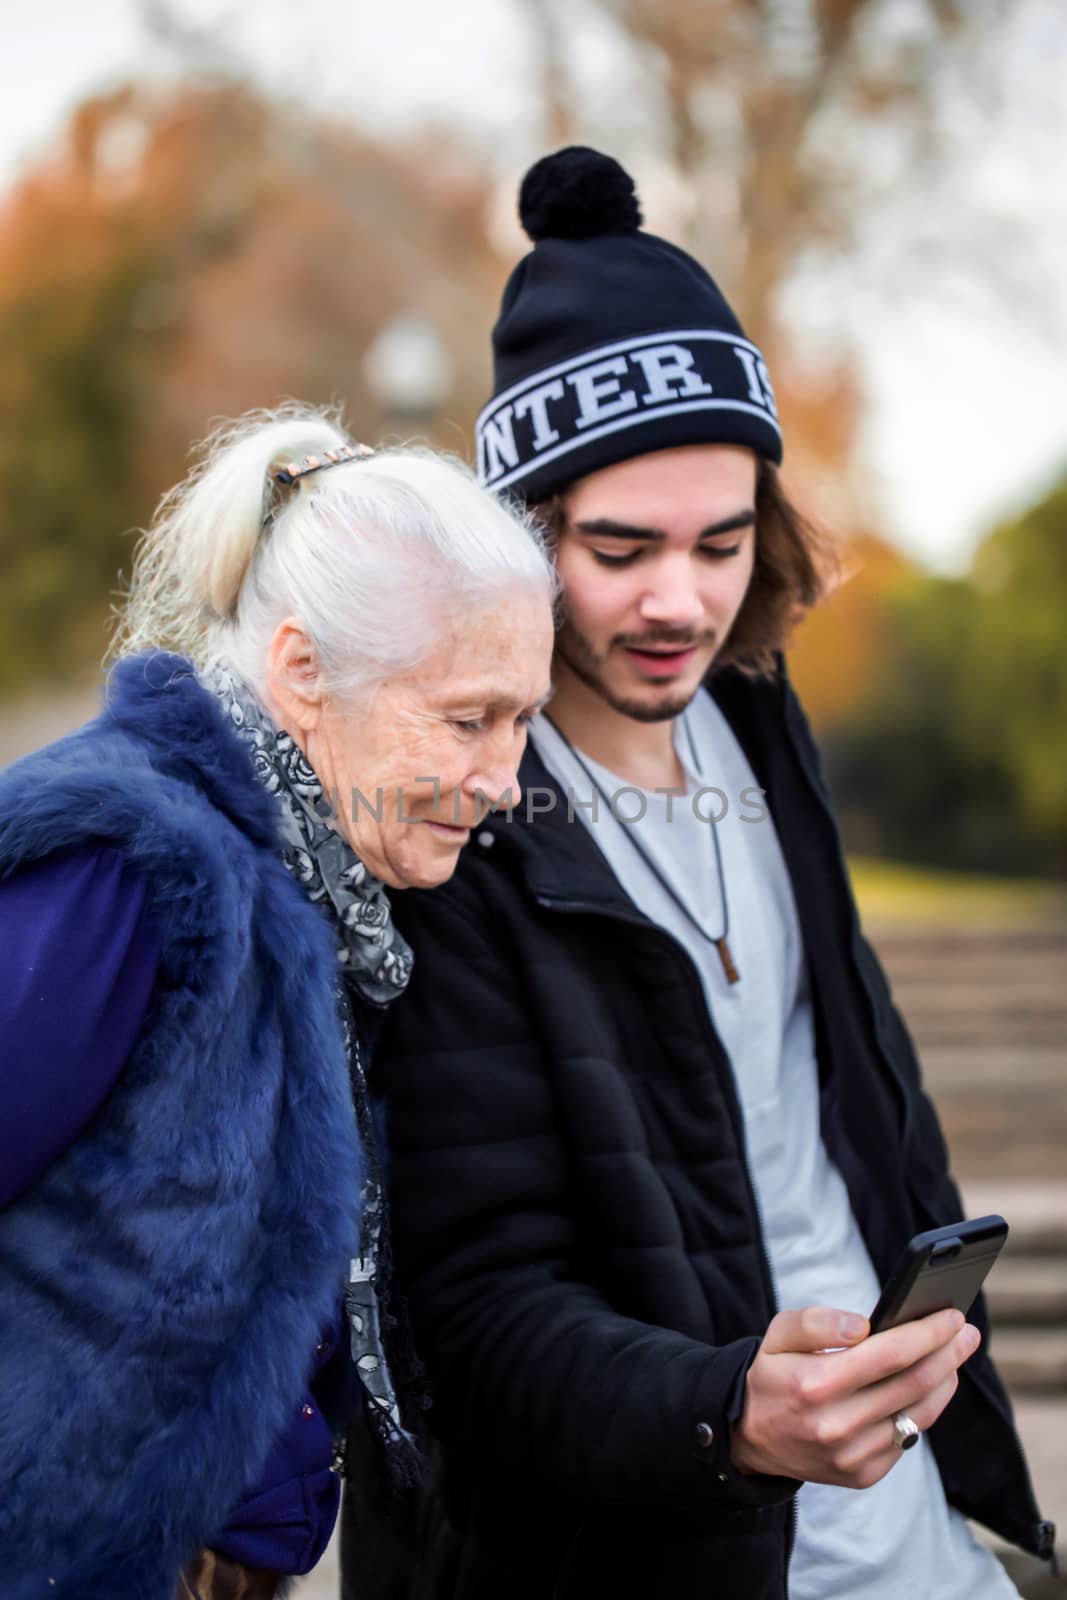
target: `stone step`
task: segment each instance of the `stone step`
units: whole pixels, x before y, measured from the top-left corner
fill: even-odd
[[[1059,1394],[1067,1392],[1067,1328],[1043,1329],[996,1327],[991,1342],[991,1350],[1002,1379],[1011,1393],[1022,1394],[1036,1393]]]
[[[912,995],[898,992],[895,998],[897,1007],[913,1035],[930,1041],[958,1039],[979,1047],[984,1043],[1027,1047],[1033,1045],[1058,1048],[1061,1062],[1067,1061],[1067,1008],[1043,1004],[1026,1010],[1019,1009],[1006,1002],[972,1007],[941,1004],[932,995],[920,1002]]]
[[[1045,957],[1038,963],[1031,962],[1008,968],[971,957],[949,960],[940,958],[934,953],[921,952],[914,964],[889,956],[884,958],[884,965],[894,986],[922,996],[959,993],[965,1001],[973,998],[973,990],[991,990],[1009,1002],[1015,996],[1021,1003],[1034,994],[1062,1003],[1062,992],[1057,989],[1057,980],[1062,980],[1067,954],[1067,948]]]
[[[1067,1099],[1062,1090],[1049,1089],[1043,1094],[1024,1090],[1013,1099],[1006,1093],[1002,1096],[981,1096],[940,1092],[934,1084],[933,1092],[949,1147],[956,1176],[966,1182],[995,1173],[1003,1180],[1021,1182],[1036,1175],[1061,1173],[1067,1141]]]
[[[866,930],[871,942],[906,970],[916,971],[928,955],[936,955],[938,962],[983,962],[993,971],[1011,971],[1052,961],[1067,954],[1067,928],[1052,925],[1047,928],[1014,928],[1010,931],[993,928],[929,928],[892,926],[887,923],[870,923]]]
[[[1023,1048],[1017,1038],[1000,1042],[987,1035],[962,1049],[955,1040],[938,1041],[915,1034],[925,1079],[931,1087],[949,1086],[972,1090],[977,1094],[992,1091],[1002,1091],[1017,1094],[1026,1092],[1030,1086],[1052,1087],[1062,1094],[1067,1078],[1066,1054],[1057,1039]]]
[[[897,1007],[913,1037],[928,1044],[959,1042],[971,1048],[1013,1048],[1027,1050],[1032,1047],[1058,1051],[1061,1065],[1067,1064],[1067,1008],[1057,1010],[1047,1005],[1023,1013],[1006,1006],[961,1009],[940,1006],[932,999],[919,1005],[911,995],[897,996]]]
[[[955,1119],[965,1126],[973,1124],[977,1128],[1002,1128],[1002,1143],[1011,1138],[1021,1141],[1024,1155],[1028,1142],[1036,1145],[1045,1142],[1051,1128],[1061,1133],[1067,1121],[1067,1098],[1062,1087],[1049,1084],[1027,1084],[977,1087],[969,1089],[965,1086],[940,1084],[933,1078],[927,1080],[927,1085],[946,1124]],[[1062,1171],[1064,1144],[1061,1148],[1058,1162],[1047,1170],[1051,1173]]]
[[[938,1110],[957,1178],[967,1184],[974,1180],[989,1182],[994,1174],[998,1185],[1024,1186],[1027,1180],[1061,1182],[1067,1145],[1067,1096],[1060,1081],[1032,1082],[1022,1073],[1015,1081],[982,1084],[940,1080],[935,1070],[926,1073],[926,1085]],[[1063,1205],[1060,1214],[1067,1215],[1067,1205]]]
[[[966,1214],[971,1217],[1000,1213],[1008,1223],[1010,1230],[1003,1261],[997,1264],[997,1272],[1009,1261],[1025,1256],[1067,1256],[1067,1181],[1055,1178],[1044,1181],[1020,1181],[986,1177],[963,1183],[962,1189]]]
[[[992,1019],[985,1028],[959,1026],[950,1018],[933,1018],[915,1025],[915,1018],[905,1018],[910,1033],[917,1047],[924,1073],[946,1070],[966,1083],[969,1076],[983,1082],[1002,1083],[1028,1083],[1032,1078],[1067,1085],[1067,1022],[1061,1027],[1043,1021],[1028,1029],[1011,1026],[1002,1027]]]
[[[989,1029],[1008,1040],[1016,1037],[1025,1040],[1047,1037],[1050,1043],[1059,1043],[1062,1059],[1067,1053],[1067,1006],[1042,1002],[1024,1008],[1016,1006],[1006,997],[988,997],[983,1004],[971,1006],[963,1002],[943,1000],[932,994],[919,999],[915,994],[898,990],[894,996],[897,1006],[912,1032],[948,1033],[981,1040]]]
[[[1013,984],[1002,979],[984,981],[978,974],[968,973],[951,982],[946,974],[930,985],[904,984],[897,978],[893,985],[894,998],[903,1009],[914,1015],[939,1014],[965,1019],[986,1017],[991,1014],[1025,1023],[1038,1017],[1063,1021],[1067,1016],[1067,999],[1064,994],[1062,973],[1050,973],[1045,983]]]
[[[1038,954],[1030,953],[1013,960],[986,951],[979,945],[966,945],[954,950],[932,950],[920,944],[913,949],[895,949],[879,940],[878,952],[893,983],[904,985],[918,993],[931,992],[958,985],[993,984],[1006,994],[1017,988],[1022,992],[1034,989],[1044,993],[1054,989],[1056,979],[1062,976],[1067,960],[1067,938]]]
[[[993,1269],[988,1281],[987,1296],[994,1329],[999,1330],[1009,1327],[1056,1326],[1067,1327],[1067,1260],[1060,1257],[1038,1258],[1006,1254]]]
[[[885,965],[899,1007],[916,1042],[928,1089],[940,1112],[956,1172],[966,1180],[994,1174],[1013,1181],[1063,1174],[1067,1141],[1067,928],[1015,929],[883,927],[872,929],[872,940]]]

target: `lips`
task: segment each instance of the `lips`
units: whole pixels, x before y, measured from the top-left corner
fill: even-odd
[[[425,824],[439,836],[457,842],[462,842],[468,837],[471,831],[471,826],[445,824],[428,817]]]
[[[671,677],[683,671],[691,663],[697,652],[695,644],[681,649],[641,648],[630,646],[626,647],[626,653],[644,675],[657,678]]]

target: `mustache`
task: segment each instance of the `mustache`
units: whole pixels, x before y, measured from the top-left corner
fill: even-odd
[[[707,630],[697,633],[687,630],[672,630],[660,628],[637,634],[616,635],[612,641],[613,647],[636,649],[645,649],[655,646],[681,650],[716,644],[717,636],[715,630]]]

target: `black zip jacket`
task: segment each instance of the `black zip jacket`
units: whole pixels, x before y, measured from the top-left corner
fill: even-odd
[[[737,1474],[730,1461],[730,1433],[741,1412],[746,1373],[775,1308],[731,1069],[708,1013],[697,972],[682,944],[644,917],[627,898],[579,817],[569,823],[563,798],[551,814],[490,818],[470,844],[450,885],[396,897],[396,919],[417,952],[412,992],[390,1015],[377,1057],[389,1107],[393,1224],[398,1268],[436,1396],[431,1418],[442,1442],[449,1538],[435,1538],[436,1594],[454,1600],[689,1600],[784,1600],[796,1483]],[[822,1132],[880,1276],[884,1279],[911,1233],[962,1217],[935,1112],[922,1090],[915,1054],[875,956],[863,941],[817,757],[804,717],[785,680],[753,682],[727,670],[711,687],[765,791],[793,884],[811,974],[820,1072]],[[950,1503],[1033,1553],[1048,1554],[1052,1535],[1039,1516],[1007,1399],[984,1343],[930,1437]],[[523,789],[557,787],[532,749],[522,765]]]

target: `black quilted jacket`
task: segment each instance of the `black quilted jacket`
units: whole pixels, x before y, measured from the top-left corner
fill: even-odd
[[[746,1371],[775,1308],[729,1065],[711,1024],[696,971],[682,946],[634,909],[580,821],[568,825],[565,805],[532,820],[493,818],[468,848],[451,885],[397,897],[397,919],[418,955],[411,994],[392,1011],[378,1055],[389,1106],[394,1236],[399,1270],[437,1397],[431,1417],[443,1442],[447,1538],[435,1537],[436,1595],[465,1600],[783,1599],[792,1533],[792,1481],[739,1477],[729,1462],[730,1428],[740,1414]],[[815,751],[799,706],[784,681],[755,683],[723,672],[713,689],[766,792],[791,875],[813,978],[824,1134],[879,1273],[884,1276],[913,1231],[957,1220],[962,1214],[935,1114],[921,1089],[915,1056],[876,959],[862,940]],[[931,1437],[950,1502],[1036,1554],[1048,1548],[1004,1392],[983,1346]],[[523,787],[553,783],[532,750],[523,764]]]

